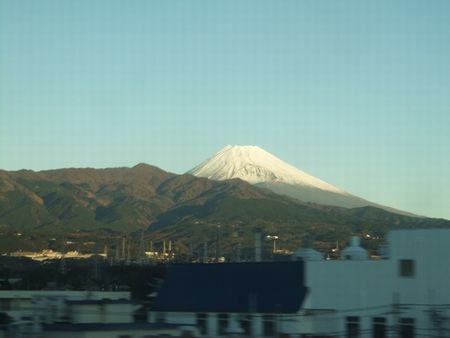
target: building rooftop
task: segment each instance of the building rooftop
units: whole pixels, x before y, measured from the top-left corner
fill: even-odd
[[[179,328],[179,325],[173,324],[168,324],[136,323],[58,323],[54,324],[43,324],[44,331],[103,331],[126,330],[155,330],[174,329]]]
[[[295,262],[230,263],[220,264],[177,264],[170,267],[166,278],[158,294],[152,310],[159,311],[190,312],[229,312],[244,313],[248,312],[267,313],[293,313],[300,309],[307,291],[304,285],[304,264],[300,261]]]
[[[132,304],[132,300],[120,299],[99,299],[95,300],[91,299],[86,299],[88,300],[67,300],[66,303],[72,305],[92,305],[111,304]]]

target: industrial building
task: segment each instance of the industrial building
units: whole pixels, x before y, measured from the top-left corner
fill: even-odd
[[[262,337],[277,336],[303,338],[319,337],[378,338],[450,337],[450,229],[428,229],[424,230],[398,230],[390,233],[378,259],[370,259],[356,237],[352,238],[349,246],[342,251],[340,260],[325,260],[311,249],[304,250],[305,256],[298,252],[293,262],[262,262],[225,264],[173,265],[156,298],[154,308],[150,315],[150,321],[156,323],[185,324],[198,326],[200,335],[207,337],[240,336]]]

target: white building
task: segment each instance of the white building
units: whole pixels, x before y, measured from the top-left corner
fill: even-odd
[[[180,336],[181,331],[178,325],[139,323],[134,323],[133,313],[139,307],[131,301],[129,292],[77,291],[21,291],[0,291],[0,313],[9,317],[11,322],[0,327],[0,337],[15,338],[51,338],[55,337],[76,338],[144,338],[164,335],[171,337]]]
[[[43,317],[43,322],[60,321],[64,319],[66,306],[65,302],[76,301],[98,301],[103,300],[118,301],[130,301],[130,292],[83,291],[68,291],[60,290],[56,291],[50,290],[0,290],[0,312],[4,312],[15,321],[19,321],[25,317],[27,318],[32,317],[36,314]],[[46,311],[39,311],[45,307]]]
[[[388,237],[384,255],[379,260],[369,260],[366,251],[359,246],[358,238],[352,239],[351,245],[342,252],[342,259],[329,261],[321,260],[307,260],[296,262],[184,265],[173,266],[156,299],[154,311],[150,315],[151,322],[159,322],[196,325],[204,337],[224,337],[232,335],[260,337],[280,334],[287,337],[372,337],[377,338],[450,337],[450,229],[431,229],[427,230],[394,230]]]
[[[341,337],[350,332],[352,337],[450,337],[450,229],[434,229],[432,230],[401,230],[392,232],[388,237],[388,244],[386,252],[380,260],[355,259],[335,261],[316,261],[307,263],[306,284],[311,288],[304,304],[304,311],[312,314],[310,324],[314,333],[337,332]],[[328,325],[323,325],[324,320]]]

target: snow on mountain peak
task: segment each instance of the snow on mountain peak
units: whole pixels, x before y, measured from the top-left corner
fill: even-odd
[[[239,178],[252,184],[263,183],[281,183],[297,185],[339,193],[346,194],[345,192],[321,180],[310,175],[279,159],[270,153],[259,147],[254,145],[246,145],[242,146],[234,145],[227,145],[212,157],[188,172],[194,176],[203,177],[215,180],[223,180],[235,178]]]

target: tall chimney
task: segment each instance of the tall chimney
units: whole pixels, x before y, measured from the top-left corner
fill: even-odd
[[[204,242],[203,251],[203,262],[206,263],[208,262],[208,245],[206,241]]]
[[[259,230],[255,232],[255,262],[261,262],[262,240],[262,234]]]

